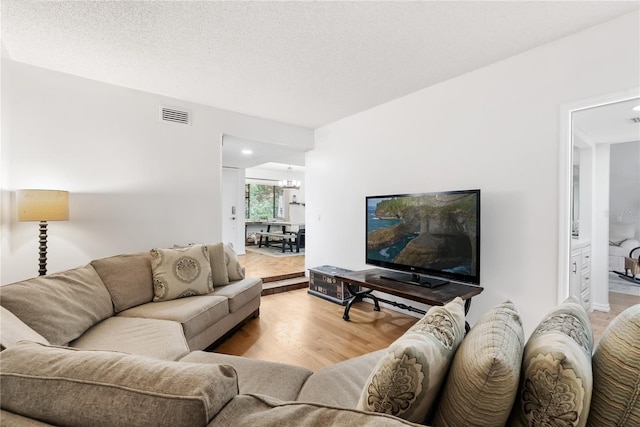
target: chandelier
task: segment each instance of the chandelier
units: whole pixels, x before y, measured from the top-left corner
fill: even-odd
[[[293,171],[291,166],[289,166],[286,172],[286,176],[285,180],[280,180],[278,185],[284,189],[300,189],[302,183],[298,180],[293,179]]]

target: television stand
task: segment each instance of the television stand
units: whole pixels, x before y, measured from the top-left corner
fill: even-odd
[[[383,277],[387,275],[388,271],[377,269],[368,269],[370,270],[357,271],[336,275],[335,278],[344,282],[353,296],[348,301],[342,318],[348,322],[350,309],[353,303],[361,301],[365,298],[371,298],[374,302],[374,311],[380,311],[379,302],[383,302],[399,308],[422,314],[426,313],[425,311],[396,301],[384,299],[372,294],[373,290],[432,306],[442,306],[460,296],[465,302],[465,315],[469,310],[472,298],[483,291],[483,287],[452,282],[446,285],[430,288],[387,279]],[[469,325],[465,321],[465,329],[469,331]]]
[[[391,280],[405,283],[418,286],[421,286],[429,288],[433,288],[451,283],[447,280],[430,277],[422,276],[418,274],[414,273],[390,272],[385,272],[380,275],[381,279]]]

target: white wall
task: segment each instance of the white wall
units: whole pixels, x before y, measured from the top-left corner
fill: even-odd
[[[316,130],[316,148],[307,154],[307,267],[329,264],[352,269],[364,269],[365,212],[364,197],[370,195],[481,188],[482,192],[481,247],[481,284],[486,290],[473,301],[468,318],[473,323],[488,309],[507,299],[513,300],[521,312],[528,336],[546,312],[557,303],[559,162],[559,144],[569,143],[560,139],[560,109],[562,104],[638,86],[640,73],[638,14],[632,14],[465,75],[428,88]]]
[[[307,149],[313,147],[313,133],[307,129],[111,85],[9,61],[2,61],[2,222],[0,283],[4,284],[37,275],[38,223],[17,223],[15,217],[15,190],[22,188],[50,188],[70,191],[70,221],[49,223],[48,273],[83,265],[93,259],[125,252],[145,251],[153,247],[189,242],[213,242],[221,239],[221,137],[226,134]],[[158,119],[159,104],[185,108],[192,112],[193,126],[160,123]]]

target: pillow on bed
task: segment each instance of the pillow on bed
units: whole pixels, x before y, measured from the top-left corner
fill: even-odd
[[[628,224],[622,223],[611,223],[609,229],[609,240],[612,245],[616,246],[620,246],[621,243],[628,239],[634,239],[636,230],[635,231],[636,226],[632,223]]]

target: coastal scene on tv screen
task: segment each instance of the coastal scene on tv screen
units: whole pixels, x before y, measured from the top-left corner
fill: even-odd
[[[473,277],[477,276],[476,249],[478,226],[478,192],[461,192],[403,196],[367,197],[367,259],[387,263]]]

